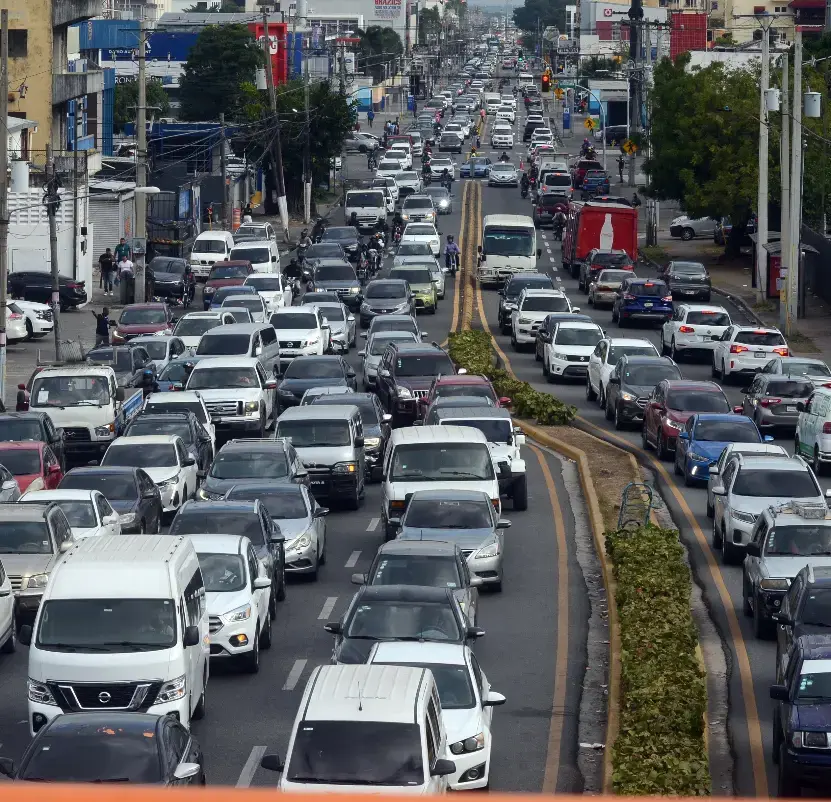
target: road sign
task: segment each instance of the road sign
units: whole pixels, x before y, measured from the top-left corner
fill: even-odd
[[[558,87],[554,91],[555,96],[557,100],[562,100],[564,96],[564,90]]]
[[[587,117],[584,122],[584,127],[590,131],[594,131],[597,126],[597,122],[591,117]]]
[[[569,105],[564,105],[563,110],[563,130],[571,130],[571,111]]]
[[[624,152],[631,155],[637,152],[638,146],[630,138],[624,141],[622,148]]]

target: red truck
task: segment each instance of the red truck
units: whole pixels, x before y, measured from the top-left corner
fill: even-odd
[[[569,205],[568,219],[563,237],[562,254],[563,267],[575,278],[579,275],[581,264],[593,249],[599,249],[603,251],[625,251],[633,261],[637,261],[638,233],[638,220],[637,209],[620,203],[604,203],[571,201]]]

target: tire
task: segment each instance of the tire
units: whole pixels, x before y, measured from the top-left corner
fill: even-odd
[[[676,452],[676,456],[673,462],[673,468],[675,476],[685,476],[685,471],[679,466]]]
[[[646,425],[644,420],[641,429],[641,444],[643,451],[647,452],[650,448],[646,432]]]
[[[542,361],[542,358],[541,358],[537,349],[535,345],[535,361],[538,362]]]
[[[752,617],[753,613],[753,609],[750,603],[750,590],[748,586],[746,573],[743,571],[742,591],[743,589],[742,602],[742,611],[745,617]]]
[[[612,309],[611,318],[613,323],[618,323],[619,321],[619,316],[617,311],[617,307],[613,305]]]
[[[755,637],[760,640],[766,640],[770,638],[772,633],[772,629],[771,622],[764,619],[761,609],[762,605],[757,595],[754,599],[753,610],[753,627]]]
[[[549,367],[547,362],[544,357],[542,360],[542,373],[544,377],[550,381],[551,380]]]
[[[587,401],[592,401],[596,400],[597,396],[595,392],[592,388],[590,380],[587,375],[586,384],[586,393],[585,393]]]
[[[260,654],[259,631],[255,635],[254,645],[251,651],[241,657],[245,673],[255,674],[259,673],[260,663]]]
[[[672,456],[666,446],[664,436],[662,431],[659,431],[656,440],[656,450],[659,459],[666,461]]]
[[[275,597],[278,602],[285,601],[286,597],[286,580],[285,571],[282,571],[280,579],[275,592]]]
[[[693,239],[695,235],[694,229],[689,228],[684,228],[681,233],[681,239],[684,241],[689,241]]]
[[[34,335],[33,328],[30,321],[29,322],[28,317],[25,322],[26,329],[27,335],[27,340],[31,340],[34,339]]]
[[[740,560],[740,554],[736,548],[729,539],[725,537],[722,531],[722,563],[726,565],[732,565],[737,564]]]
[[[610,421],[614,420],[615,411],[610,406],[608,398],[604,398],[604,406],[603,404],[604,412],[604,416],[606,420]]]
[[[722,549],[723,545],[723,535],[718,529],[716,521],[714,515],[713,518],[712,537],[711,539],[712,545],[714,549]]]
[[[677,350],[675,340],[673,339],[670,345],[670,356],[673,361],[677,363],[681,362],[680,357],[680,352]]]
[[[264,650],[270,649],[272,644],[272,619],[270,611],[267,611],[267,616],[265,625],[260,636],[260,648]]]
[[[815,446],[814,449],[812,461],[812,468],[816,476],[819,477],[824,471],[824,467],[822,463],[819,458],[819,451],[818,446]]]
[[[16,650],[16,620],[15,616],[12,616],[12,630],[7,640],[0,649],[0,653],[5,654],[13,654]]]
[[[615,431],[620,431],[624,429],[625,424],[620,415],[620,407],[617,403],[614,408],[613,419]]]
[[[713,357],[711,367],[711,377],[715,379],[719,378],[719,374],[716,365],[715,357]]]
[[[191,720],[203,720],[206,714],[206,690],[207,682],[205,677],[203,677],[203,688],[202,693],[196,707],[191,714]]]
[[[706,511],[707,517],[708,517],[712,519],[714,518],[714,506],[710,503],[709,499],[706,503]]]
[[[796,798],[801,796],[801,786],[788,776],[786,768],[785,751],[785,745],[781,743],[779,752],[777,790],[777,796],[780,798]]]
[[[664,340],[663,333],[662,329],[660,337],[660,352],[662,356],[667,356],[669,350]]]
[[[606,393],[601,383],[598,393],[598,398],[597,402],[600,409],[605,410],[606,402]]]
[[[527,510],[528,504],[527,477],[524,475],[515,480],[512,493],[513,505],[513,509],[519,511]]]

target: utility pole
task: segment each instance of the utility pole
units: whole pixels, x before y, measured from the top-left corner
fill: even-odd
[[[769,142],[769,133],[766,91],[769,87],[770,59],[769,47],[770,43],[770,22],[763,20],[761,24],[762,32],[762,56],[760,86],[760,104],[759,129],[757,219],[756,266],[756,297],[758,303],[762,303],[767,295],[763,277],[766,273],[763,267],[767,264],[768,218],[769,194],[768,190]]]
[[[629,121],[630,129],[630,134],[639,132],[642,112],[642,103],[641,88],[643,77],[641,66],[641,54],[643,34],[643,15],[642,0],[632,0],[630,8],[628,12],[630,37],[630,62],[632,66],[629,77],[629,85],[630,101],[629,105],[630,117]],[[635,186],[636,178],[636,157],[634,151],[630,156],[628,164],[628,186]],[[605,142],[606,134],[604,125],[603,137]]]
[[[136,129],[137,141],[136,164],[136,188],[147,187],[147,142],[146,119],[147,104],[146,89],[146,57],[147,29],[143,10],[140,17],[138,59],[138,95],[136,115],[137,122]],[[145,253],[133,253],[133,258],[135,273],[135,303],[142,303],[146,301],[145,272],[146,246]],[[135,196],[136,224],[136,235],[138,239],[147,239],[147,195],[139,191]]]
[[[787,269],[790,252],[790,169],[789,134],[789,52],[782,53],[781,127],[780,148],[780,172],[781,194],[780,276],[785,272],[785,278],[781,279],[780,300],[780,327],[787,328],[788,283]]]
[[[227,231],[231,231],[232,225],[230,212],[229,193],[226,150],[227,144],[226,140],[225,119],[224,113],[220,113],[220,160],[222,189],[223,193],[222,198],[222,214],[223,228]]]
[[[800,251],[802,200],[801,189],[803,147],[802,146],[802,67],[803,45],[801,28],[796,26],[794,38],[794,69],[792,115],[793,125],[791,141],[790,200],[792,206],[789,223],[787,293],[786,336],[790,336],[794,331],[798,313],[800,281]]]
[[[280,216],[284,241],[288,241],[289,236],[288,227],[288,217],[281,148],[280,121],[277,112],[277,104],[270,48],[268,22],[268,14],[264,7],[263,12],[265,71],[271,111],[272,111],[275,128],[275,133],[271,144],[273,166],[276,186],[274,190]]]
[[[303,161],[303,179],[304,223],[309,225],[311,216],[312,176],[311,160],[310,103],[310,90],[308,36],[304,35],[304,61],[303,65],[304,71],[304,138]]]
[[[61,318],[59,296],[59,272],[56,216],[60,203],[57,178],[51,145],[47,144],[46,149],[47,165],[47,178],[44,190],[44,204],[47,210],[49,229],[52,294],[52,303],[54,323],[55,359],[61,361]]]
[[[6,335],[8,260],[9,215],[8,206],[8,135],[4,132],[0,139],[0,401],[4,398],[6,383],[7,339]],[[0,117],[4,122],[8,117],[8,62],[9,46],[8,23],[8,10],[4,9],[0,11]]]

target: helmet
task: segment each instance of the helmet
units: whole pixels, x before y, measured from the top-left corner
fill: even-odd
[[[448,175],[449,173],[449,172],[448,168],[444,168],[443,171],[443,175]]]
[[[450,234],[448,236],[447,234],[447,239],[448,243],[453,242],[454,238],[454,236]]]
[[[301,232],[301,238],[306,238],[304,237],[308,236],[308,230],[304,228]]]
[[[153,370],[149,368],[145,368],[143,371],[143,375],[146,377],[152,377],[153,375]]]

